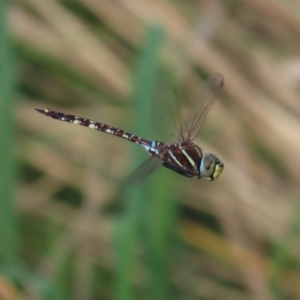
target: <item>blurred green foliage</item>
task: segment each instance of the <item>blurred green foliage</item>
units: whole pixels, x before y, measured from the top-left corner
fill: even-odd
[[[299,257],[299,150],[299,38],[300,28],[297,4],[292,2],[222,1],[89,1],[25,0],[12,2],[0,1],[0,289],[0,299],[188,299],[298,299],[300,294]],[[164,136],[166,123],[163,112],[154,112],[158,122],[153,122],[153,108],[165,110],[172,101],[179,103],[185,113],[194,101],[198,101],[202,82],[212,72],[221,72],[225,78],[224,94],[220,96],[208,118],[200,140],[195,140],[205,151],[217,153],[225,164],[224,174],[215,182],[190,180],[162,168],[138,185],[128,185],[126,178],[147,156],[139,147],[113,137],[55,121],[35,113],[34,107],[50,107],[98,120],[150,139],[155,138],[154,127]],[[162,89],[156,88],[160,80],[168,82]]]

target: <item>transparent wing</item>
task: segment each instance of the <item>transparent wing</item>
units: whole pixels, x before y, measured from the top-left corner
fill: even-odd
[[[180,114],[177,112],[177,116],[180,129],[178,133],[181,137],[181,141],[184,142],[193,141],[202,127],[206,119],[207,115],[213,104],[216,97],[220,92],[224,84],[224,80],[223,76],[219,73],[214,73],[208,78],[203,87],[201,95],[198,103],[191,113],[191,117],[185,122],[181,121]]]
[[[126,181],[130,184],[134,184],[138,183],[142,181],[148,176],[160,165],[161,161],[159,157],[155,156],[151,156],[146,160],[138,167],[128,176]]]
[[[159,80],[156,84],[153,98],[151,114],[152,121],[155,132],[163,141],[171,143],[178,141],[177,133],[179,132],[180,128],[177,117],[178,111],[177,111],[180,106],[178,95],[177,96],[178,89],[175,82],[170,80]],[[176,101],[173,100],[176,99]]]

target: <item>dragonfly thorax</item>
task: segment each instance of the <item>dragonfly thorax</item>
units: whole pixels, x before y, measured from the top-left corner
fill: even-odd
[[[207,180],[211,181],[214,180],[219,177],[219,176],[222,172],[224,167],[224,165],[217,157],[217,156],[211,153],[207,153],[203,155],[199,161],[199,178],[203,177]]]

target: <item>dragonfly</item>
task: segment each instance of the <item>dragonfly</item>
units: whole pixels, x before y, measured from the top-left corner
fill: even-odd
[[[201,129],[214,102],[224,85],[224,77],[219,73],[213,73],[205,82],[200,99],[197,102],[196,107],[192,109],[189,117],[184,119],[180,112],[180,108],[176,107],[176,111],[172,121],[176,130],[175,134],[177,141],[170,144],[155,140],[149,140],[115,127],[89,119],[49,109],[50,108],[42,109],[35,108],[35,110],[44,115],[54,119],[82,126],[119,137],[142,146],[148,153],[150,157],[128,177],[128,182],[136,182],[142,180],[152,172],[157,166],[161,165],[181,175],[188,177],[204,178],[210,182],[218,178],[224,169],[224,165],[214,153],[204,153],[200,147],[193,142]]]

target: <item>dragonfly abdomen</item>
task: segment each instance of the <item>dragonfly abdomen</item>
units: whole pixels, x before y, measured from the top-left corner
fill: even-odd
[[[99,122],[69,114],[67,114],[49,109],[36,109],[37,111],[45,115],[57,120],[63,121],[77,125],[80,125],[86,127],[116,136],[130,141],[140,145],[144,147],[148,151],[147,149],[153,149],[150,144],[154,142],[152,142],[141,138],[136,135],[130,133],[121,129]]]

